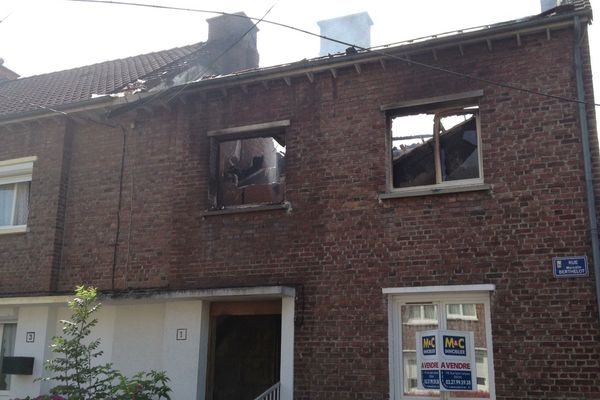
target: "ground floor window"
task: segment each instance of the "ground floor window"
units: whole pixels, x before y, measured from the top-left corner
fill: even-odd
[[[492,340],[488,285],[476,285],[477,291],[470,286],[427,287],[418,292],[413,288],[390,288],[383,291],[389,295],[390,347],[390,366],[392,399],[437,399],[441,398],[454,399],[494,399]],[[441,393],[435,390],[418,389],[416,353],[416,332],[433,330],[437,329],[473,332],[475,349],[477,389],[473,391]]]
[[[16,324],[12,323],[6,324],[0,324],[0,390],[8,390],[10,386],[10,376],[2,373],[1,374],[3,361],[4,357],[12,356],[14,352],[16,331]]]

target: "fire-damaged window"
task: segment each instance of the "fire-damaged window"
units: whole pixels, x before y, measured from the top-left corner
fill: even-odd
[[[404,188],[433,185],[456,185],[482,182],[482,175],[480,149],[479,108],[475,105],[470,104],[463,106],[420,107],[401,114],[395,114],[391,116],[392,170],[392,180],[393,188]]]
[[[289,125],[289,121],[279,121],[272,123],[254,125],[209,132],[211,139],[211,199],[214,209],[221,209],[231,207],[241,207],[249,205],[259,205],[282,204],[285,199],[285,166],[286,144],[284,126]]]

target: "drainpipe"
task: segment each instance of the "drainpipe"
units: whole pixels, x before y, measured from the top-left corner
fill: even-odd
[[[600,322],[600,251],[595,197],[594,193],[592,169],[589,142],[589,131],[587,117],[583,79],[583,70],[581,52],[581,39],[582,37],[580,17],[575,15],[574,20],[575,41],[574,46],[574,60],[576,76],[577,93],[579,102],[578,106],[583,153],[585,177],[588,212],[590,221],[590,231],[592,243],[592,251],[596,288],[598,315]]]

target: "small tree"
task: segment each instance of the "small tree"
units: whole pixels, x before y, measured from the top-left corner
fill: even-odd
[[[59,382],[49,391],[54,395],[66,396],[70,400],[142,400],[165,399],[170,400],[169,394],[171,390],[167,385],[169,380],[164,372],[151,371],[139,373],[130,378],[126,377],[109,363],[105,364],[95,365],[94,360],[103,354],[99,347],[101,343],[99,339],[89,341],[88,337],[91,333],[92,328],[97,325],[98,321],[93,315],[101,305],[96,301],[97,292],[95,288],[79,286],[76,290],[76,297],[67,304],[72,313],[71,320],[61,322],[63,326],[63,335],[54,337],[51,349],[58,356],[44,364],[46,369],[52,374],[42,380]]]

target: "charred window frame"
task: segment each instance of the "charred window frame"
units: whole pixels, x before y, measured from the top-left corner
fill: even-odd
[[[211,131],[207,133],[210,145],[210,165],[209,202],[211,210],[217,210],[243,208],[251,206],[258,206],[282,204],[285,200],[285,171],[286,129],[290,124],[289,119],[265,123],[242,126]]]
[[[388,150],[387,187],[390,194],[420,192],[438,193],[443,190],[453,191],[458,189],[479,187],[483,188],[483,174],[481,144],[481,128],[478,98],[483,95],[483,91],[474,91],[452,95],[409,101],[380,107],[386,114],[388,124],[387,135]]]

